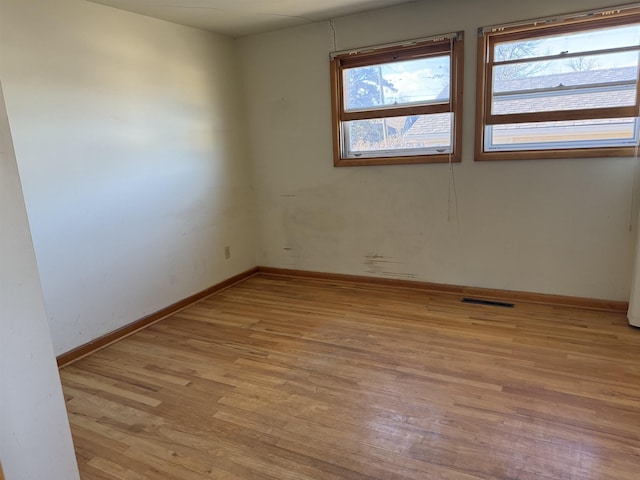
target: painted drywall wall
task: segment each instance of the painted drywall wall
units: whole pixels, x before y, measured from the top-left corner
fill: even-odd
[[[0,0],[0,67],[18,163],[55,350],[58,355],[255,266],[255,239],[244,122],[238,106],[237,64],[232,39],[78,0]],[[225,261],[224,246],[231,248],[231,258]]]
[[[473,161],[477,27],[586,9],[616,3],[602,0],[514,2],[507,0],[429,0],[332,20],[333,28],[326,22],[239,39],[239,44],[251,143],[255,194],[260,240],[258,263],[267,266],[417,280],[443,283],[626,301],[630,292],[633,234],[629,231],[634,165],[631,158],[559,160],[479,163]],[[329,52],[450,32],[465,30],[463,162],[453,167],[453,176],[447,165],[420,165],[336,168],[332,167],[329,73]]]
[[[631,284],[631,290],[629,308],[627,316],[630,324],[637,327],[640,327],[640,232],[636,234],[635,259],[633,266],[633,272]],[[638,224],[640,224],[640,215],[638,219]]]
[[[9,127],[2,88],[0,84],[0,206],[0,310],[0,459],[6,478],[12,480],[32,480],[36,479],[67,480],[79,479],[78,471],[43,299]]]

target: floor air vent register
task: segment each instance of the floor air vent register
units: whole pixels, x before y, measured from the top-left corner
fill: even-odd
[[[469,297],[464,297],[461,301],[462,303],[466,303],[482,305],[498,307],[507,308],[514,308],[514,304],[512,303],[505,302],[480,299]]]

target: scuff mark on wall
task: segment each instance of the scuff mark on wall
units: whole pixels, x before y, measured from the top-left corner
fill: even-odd
[[[290,212],[296,209],[299,201],[297,198],[297,194],[289,193],[279,194],[283,208],[283,232],[285,232],[284,245],[282,249],[284,253],[282,257],[282,262],[286,267],[293,268],[297,268],[299,264],[301,248],[294,230],[289,223]]]
[[[370,253],[365,255],[364,256],[364,264],[366,268],[365,272],[370,274],[377,275],[383,274],[385,265],[386,264],[400,263],[385,259],[385,257],[376,253]]]
[[[290,247],[286,247],[283,249],[287,252],[286,253],[285,265],[291,267],[298,266],[300,261],[300,253],[294,248]]]
[[[410,273],[406,273],[385,271],[385,267],[387,267],[391,264],[402,264],[402,262],[395,261],[388,259],[384,256],[376,253],[371,253],[364,255],[364,264],[366,267],[365,273],[373,275],[380,275],[401,278],[418,278],[417,275]]]
[[[383,270],[381,264],[385,262],[384,257],[375,253],[371,254],[364,255],[364,264],[366,268],[365,272],[371,274],[380,274]]]
[[[286,190],[278,195],[278,199],[282,212],[282,234],[280,254],[280,261],[289,268],[297,268],[310,261],[320,261],[324,262],[339,255],[344,233],[352,225],[340,209],[328,209],[324,206],[329,203],[329,199],[335,197],[336,193],[332,187],[324,185],[298,190]]]
[[[382,275],[390,277],[400,278],[411,279],[419,279],[418,275],[410,273],[389,272],[382,272]]]

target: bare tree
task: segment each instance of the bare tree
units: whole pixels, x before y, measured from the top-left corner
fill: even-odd
[[[495,49],[495,56],[496,60],[504,61],[521,59],[529,57],[535,57],[543,55],[539,51],[540,41],[520,41],[497,45]],[[499,66],[496,71],[496,78],[499,80],[509,80],[528,77],[547,69],[548,62],[531,61],[533,62],[518,63]]]
[[[579,72],[595,70],[599,68],[600,64],[596,58],[592,57],[574,57],[567,60],[567,65],[575,72]]]

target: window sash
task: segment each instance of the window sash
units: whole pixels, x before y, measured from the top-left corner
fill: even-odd
[[[490,125],[509,123],[525,123],[537,121],[582,120],[589,119],[620,118],[636,116],[638,111],[638,97],[636,92],[635,104],[616,107],[606,107],[574,109],[562,109],[532,112],[528,113],[488,113],[485,124]],[[583,94],[609,92],[617,92],[625,90],[636,90],[638,81],[621,81],[615,82],[569,86],[522,90],[493,93],[491,107],[493,111],[493,101],[497,98],[506,100],[513,99],[543,98],[548,95],[557,97],[566,94]]]
[[[496,46],[508,42],[532,40],[557,35],[565,35],[640,23],[640,7],[628,8],[621,7],[585,14],[578,14],[560,19],[529,21],[518,25],[489,27],[480,30],[479,53],[484,61],[479,60],[478,89],[478,104],[479,108],[476,129],[477,140],[476,157],[499,150],[506,153],[509,149],[506,145],[496,149],[488,144],[490,127],[495,125],[574,120],[593,120],[638,117],[640,109],[640,83],[637,72],[635,81],[606,84],[581,85],[564,88],[576,92],[587,92],[591,88],[606,88],[627,83],[636,90],[635,104],[626,106],[606,106],[595,108],[555,110],[550,111],[497,114],[492,111],[495,98],[503,99],[529,93],[542,93],[546,90],[553,95],[554,89],[541,89],[537,91],[514,91],[493,93],[493,69],[498,66],[558,59],[565,59],[615,53],[640,52],[640,46],[629,46],[556,55],[539,55],[521,59],[495,60]],[[532,145],[531,151],[556,149],[585,150],[584,146],[577,146],[557,144],[553,147]],[[625,141],[615,145],[603,147],[612,149],[618,147],[625,148]],[[515,147],[512,151],[524,150]]]
[[[430,104],[408,107],[396,107],[382,108],[353,112],[341,112],[340,119],[342,121],[365,120],[369,119],[384,118],[400,116],[446,113],[451,111],[451,102],[444,103]]]
[[[585,131],[579,131],[576,136],[583,138],[570,140],[555,140],[506,143],[494,143],[494,130],[495,125],[485,125],[485,137],[487,141],[486,149],[490,152],[526,151],[564,149],[604,148],[623,147],[634,147],[638,142],[638,117],[634,118],[626,118],[616,119],[627,123],[631,131],[631,136],[625,138],[621,137],[615,138],[594,138],[593,133],[589,133]],[[543,125],[555,122],[542,122],[542,127],[561,137],[567,135],[558,130],[562,128],[556,125]],[[596,134],[602,134],[608,130],[614,129],[620,131],[619,125],[613,124],[606,125],[597,125],[597,129]],[[524,134],[511,130],[513,136],[522,135]],[[587,129],[589,125],[579,125],[578,129]],[[508,124],[501,124],[507,127]]]
[[[359,51],[332,54],[332,90],[334,122],[334,155],[336,165],[380,164],[393,163],[419,163],[445,161],[453,154],[452,161],[459,161],[461,118],[461,96],[463,45],[463,34],[460,32],[436,37],[423,41],[405,42],[382,48],[373,47]],[[344,70],[352,68],[374,66],[409,60],[415,60],[447,56],[449,63],[449,99],[433,99],[401,104],[395,104],[346,110],[346,90],[344,86]],[[453,113],[451,139],[451,145],[445,149],[437,148],[412,147],[404,149],[383,149],[367,152],[351,152],[347,147],[348,135],[346,122],[361,120],[385,119],[395,117]]]
[[[494,66],[508,65],[526,63],[540,61],[544,61],[560,59],[568,59],[577,57],[592,56],[617,53],[625,53],[635,51],[640,51],[640,46],[632,46],[630,47],[624,47],[607,49],[593,50],[571,53],[564,53],[552,55],[529,57],[519,59],[499,60],[495,61],[491,58],[490,63]],[[495,58],[495,45],[498,44],[511,42],[508,40],[501,39],[499,42],[494,39],[491,51],[491,56]],[[526,37],[528,39],[534,37]],[[587,31],[586,29],[581,31]]]
[[[637,101],[635,106],[621,107],[615,107],[588,109],[562,110],[543,112],[520,113],[504,114],[486,114],[485,125],[492,125],[512,123],[522,123],[552,121],[579,120],[632,117],[638,116],[638,107]]]
[[[386,134],[382,133],[381,143],[386,144],[380,148],[367,148],[365,144],[360,146],[364,148],[352,148],[350,122],[343,122],[341,126],[343,135],[343,149],[344,157],[351,159],[383,157],[405,157],[425,155],[447,154],[451,153],[454,145],[454,113],[447,112],[444,119],[441,113],[438,120],[433,118],[427,121],[440,123],[440,128],[429,132],[416,132],[397,137],[392,135],[387,138]],[[383,130],[390,126],[385,122],[399,119],[392,117],[386,117],[381,119]],[[387,145],[388,140],[392,143],[401,142],[394,147]],[[421,119],[416,119],[414,125],[418,123]],[[401,117],[406,121],[408,117]]]
[[[345,109],[345,96],[347,92],[344,88],[344,70],[351,68],[373,66],[408,60],[415,60],[438,56],[449,56],[450,76],[453,77],[453,51],[451,47],[454,41],[453,39],[447,39],[439,42],[416,46],[399,52],[376,52],[356,57],[336,57],[338,69],[338,80],[340,84],[340,108],[339,115],[342,122],[348,121],[372,119],[408,115],[415,115],[445,113],[452,110],[452,81],[449,82],[449,101],[426,101],[400,106],[393,105],[350,110]]]
[[[615,118],[637,116],[640,108],[640,92],[638,78],[632,83],[636,85],[636,98],[634,106],[612,107],[606,107],[591,109],[560,110],[548,112],[517,113],[511,114],[492,114],[493,101],[496,96],[505,96],[516,92],[500,93],[496,95],[493,91],[493,67],[500,65],[506,65],[561,58],[583,57],[603,53],[613,53],[633,51],[640,52],[640,46],[583,52],[575,55],[550,55],[524,59],[493,62],[495,47],[503,43],[512,42],[513,38],[509,35],[500,34],[489,38],[488,46],[489,60],[486,68],[485,119],[485,124],[490,125],[505,123],[520,123],[541,121],[577,120],[588,119]],[[571,29],[571,32],[578,31],[585,31],[602,27],[599,25],[594,28]],[[573,87],[575,90],[588,89],[587,84]],[[543,31],[536,38],[549,36],[549,32]],[[529,39],[535,37],[531,35],[520,39]],[[640,14],[637,19],[640,23]],[[640,64],[637,69],[640,71]]]

